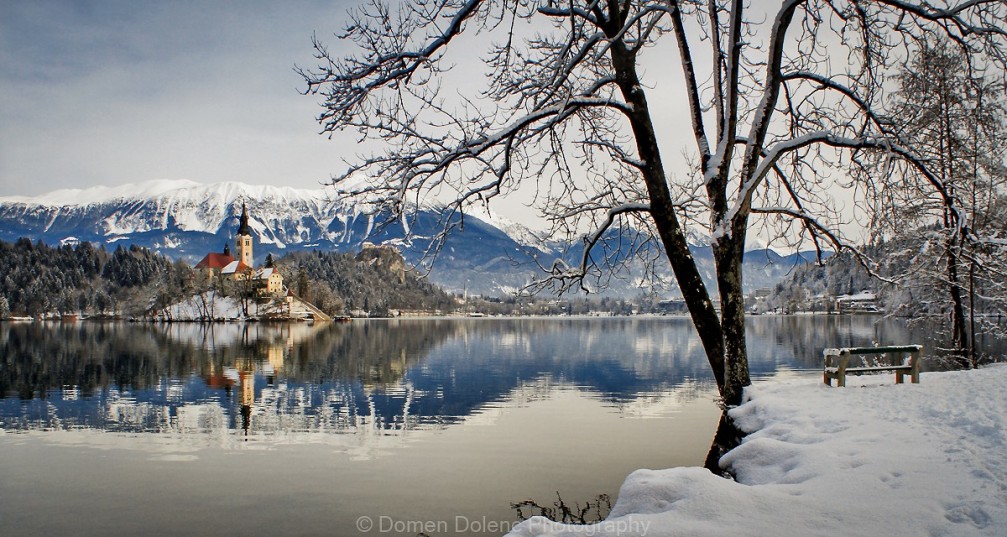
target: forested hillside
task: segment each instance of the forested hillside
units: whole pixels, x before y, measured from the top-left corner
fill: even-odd
[[[844,252],[831,257],[822,264],[811,263],[795,267],[790,275],[774,287],[768,301],[769,308],[785,311],[796,311],[810,305],[814,298],[822,296],[834,297],[868,291],[879,293],[883,282],[871,276],[852,254]]]
[[[300,252],[288,254],[275,263],[288,280],[287,285],[296,293],[324,310],[335,301],[340,301],[347,312],[361,312],[378,316],[385,315],[391,310],[451,311],[457,306],[454,297],[416,273],[407,269],[400,255],[387,252],[371,253],[366,250],[355,256],[350,254],[333,252]]]
[[[942,338],[942,345],[963,355],[968,352],[972,363],[982,358],[985,341],[992,337],[1007,338],[1007,293],[1004,289],[1005,275],[1003,268],[1004,258],[994,250],[984,251],[974,245],[960,246],[965,255],[959,256],[960,277],[957,281],[950,280],[945,272],[949,262],[948,250],[942,246],[942,228],[930,225],[905,230],[899,237],[863,248],[862,253],[866,256],[862,263],[848,252],[834,256],[822,265],[808,265],[796,268],[789,278],[777,285],[765,302],[764,309],[788,312],[803,311],[825,311],[826,305],[843,295],[854,295],[866,290],[874,295],[877,308],[884,313],[901,317],[938,319],[943,322],[935,337]],[[970,348],[964,349],[954,340],[953,322],[958,315],[970,334],[976,334],[976,338],[964,342]],[[955,293],[961,301],[961,313],[955,313]],[[864,263],[871,267],[872,274],[865,268]]]
[[[27,239],[20,239],[14,243],[0,242],[0,315],[39,315],[56,313],[133,314],[180,298],[192,276],[192,269],[183,262],[174,262],[147,249],[134,246],[127,248],[119,247],[112,253],[85,242],[75,246],[52,247],[40,242],[33,243]]]
[[[184,262],[174,261],[139,246],[119,247],[112,252],[85,243],[55,247],[23,238],[13,243],[0,240],[0,318],[75,313],[94,315],[139,317],[173,304],[206,289],[209,283]],[[426,280],[407,270],[400,255],[384,253],[378,256],[304,252],[289,255],[275,262],[288,288],[329,314],[338,315],[351,311],[372,315],[386,315],[390,309],[451,311],[455,306],[453,297]],[[382,259],[391,254],[398,259]],[[227,294],[228,285],[219,291]]]

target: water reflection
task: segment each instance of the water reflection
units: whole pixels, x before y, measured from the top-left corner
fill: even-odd
[[[0,327],[0,345],[4,358],[0,388],[5,396],[17,395],[22,401],[6,399],[0,411],[0,423],[6,429],[54,429],[87,427],[110,431],[145,432],[186,432],[228,428],[249,432],[258,421],[260,430],[324,428],[322,423],[310,423],[308,410],[334,400],[343,409],[333,415],[317,414],[338,430],[359,419],[354,397],[375,384],[394,386],[412,361],[451,332],[433,323],[423,334],[388,330],[373,337],[348,337],[348,331],[338,326],[286,325],[103,325],[17,324]]]
[[[444,428],[504,400],[519,405],[550,396],[556,386],[572,386],[627,416],[644,417],[668,412],[668,400],[690,401],[712,390],[712,379],[701,347],[687,318],[403,320],[357,322],[346,325],[271,324],[165,325],[28,323],[0,325],[0,394],[0,428],[11,430],[56,430],[84,428],[116,432],[142,432],[181,435],[231,433],[244,439],[263,440],[296,433],[331,434],[374,432],[385,435],[420,428]],[[782,317],[749,319],[750,370],[756,378],[775,375],[780,369],[819,370],[823,346],[865,345],[875,341],[896,344],[919,342],[924,334],[910,332],[900,322],[864,317]]]
[[[350,535],[360,516],[401,521],[514,520],[514,500],[564,498],[573,502],[615,493],[627,474],[637,468],[703,464],[720,415],[705,357],[687,318],[622,318],[618,319],[498,319],[369,321],[329,326],[250,324],[246,325],[0,324],[0,495],[0,517],[16,535],[208,535]],[[818,378],[823,346],[914,342],[918,334],[863,318],[758,318],[749,320],[751,368],[756,378],[807,373]]]
[[[293,433],[391,432],[448,426],[495,402],[518,399],[518,405],[549,396],[555,385],[578,387],[628,414],[642,416],[661,411],[661,402],[673,388],[684,389],[686,398],[695,397],[710,383],[698,348],[690,344],[688,330],[669,329],[662,323],[638,323],[634,321],[428,320],[359,322],[348,325],[248,325],[0,324],[0,351],[4,357],[0,380],[0,427],[9,430],[58,430],[88,428],[113,432],[180,434],[209,433],[225,430],[253,439]]]

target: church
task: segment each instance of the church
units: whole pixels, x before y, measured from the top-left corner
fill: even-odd
[[[282,274],[276,269],[272,267],[265,267],[254,270],[253,253],[253,241],[248,222],[247,206],[242,202],[242,210],[239,220],[239,225],[235,240],[235,249],[238,254],[237,258],[232,256],[229,244],[225,245],[222,253],[209,253],[194,266],[199,271],[205,271],[210,279],[221,278],[230,278],[235,281],[244,281],[251,279],[254,287],[260,296],[282,296],[284,292],[283,279]]]

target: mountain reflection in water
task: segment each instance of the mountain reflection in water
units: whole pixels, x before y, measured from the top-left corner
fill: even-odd
[[[272,324],[167,325],[30,323],[0,325],[3,367],[0,371],[0,427],[9,430],[92,429],[113,432],[185,435],[190,442],[198,432],[218,443],[221,431],[235,433],[244,440],[288,440],[304,433],[393,433],[418,428],[442,428],[472,414],[481,407],[506,398],[533,399],[545,396],[553,384],[576,385],[613,406],[644,413],[648,405],[674,388],[685,389],[679,395],[690,399],[711,386],[699,348],[688,343],[689,330],[663,330],[661,325],[633,321],[451,320],[359,321],[348,325]],[[584,322],[596,323],[600,330],[583,330]]]
[[[690,321],[684,318],[455,319],[358,321],[339,325],[271,324],[118,324],[0,323],[0,498],[0,517],[10,535],[224,535],[352,535],[359,520],[454,522],[462,518],[514,524],[513,502],[528,499],[550,502],[558,491],[567,502],[583,502],[605,492],[614,498],[626,476],[635,469],[702,465],[720,417],[708,364]],[[769,317],[748,319],[750,367],[755,379],[805,374],[820,378],[822,347],[923,342],[932,329],[907,330],[902,322],[865,317]],[[500,535],[471,529],[457,534]],[[417,531],[387,532],[415,537]]]
[[[111,432],[185,434],[191,442],[196,432],[218,438],[222,432],[260,441],[306,434],[380,433],[448,426],[497,401],[543,398],[553,386],[572,386],[624,412],[639,413],[666,406],[668,398],[690,400],[712,389],[712,378],[691,324],[684,318],[607,319],[450,319],[359,321],[348,324],[198,324],[0,323],[0,428],[8,430],[92,429]],[[774,375],[781,369],[818,369],[822,347],[885,341],[892,344],[907,343],[915,337],[900,324],[869,317],[785,318],[749,319],[750,366],[754,377]]]

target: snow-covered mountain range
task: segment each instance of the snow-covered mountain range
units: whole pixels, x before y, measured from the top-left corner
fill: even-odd
[[[172,257],[195,261],[209,252],[221,251],[225,243],[232,243],[242,204],[246,204],[255,243],[256,262],[260,263],[267,253],[278,255],[295,250],[358,251],[364,241],[397,245],[410,263],[420,263],[430,248],[432,237],[443,228],[441,214],[435,207],[419,210],[407,221],[382,225],[380,217],[370,216],[345,201],[333,199],[330,191],[246,184],[233,182],[205,184],[182,180],[160,180],[119,186],[57,191],[37,197],[0,197],[0,239],[11,241],[24,237],[52,244],[85,241],[108,246],[136,244]],[[546,243],[533,230],[482,210],[466,214],[463,227],[454,229],[430,266],[430,279],[450,289],[495,295],[519,288],[537,276],[540,265],[548,265],[567,248],[562,244]],[[756,288],[771,285],[807,257],[800,254],[784,257],[766,248],[748,253],[746,287]],[[705,273],[713,274],[708,245],[696,244],[693,250]],[[616,294],[637,294],[641,291],[627,285],[611,289]]]

